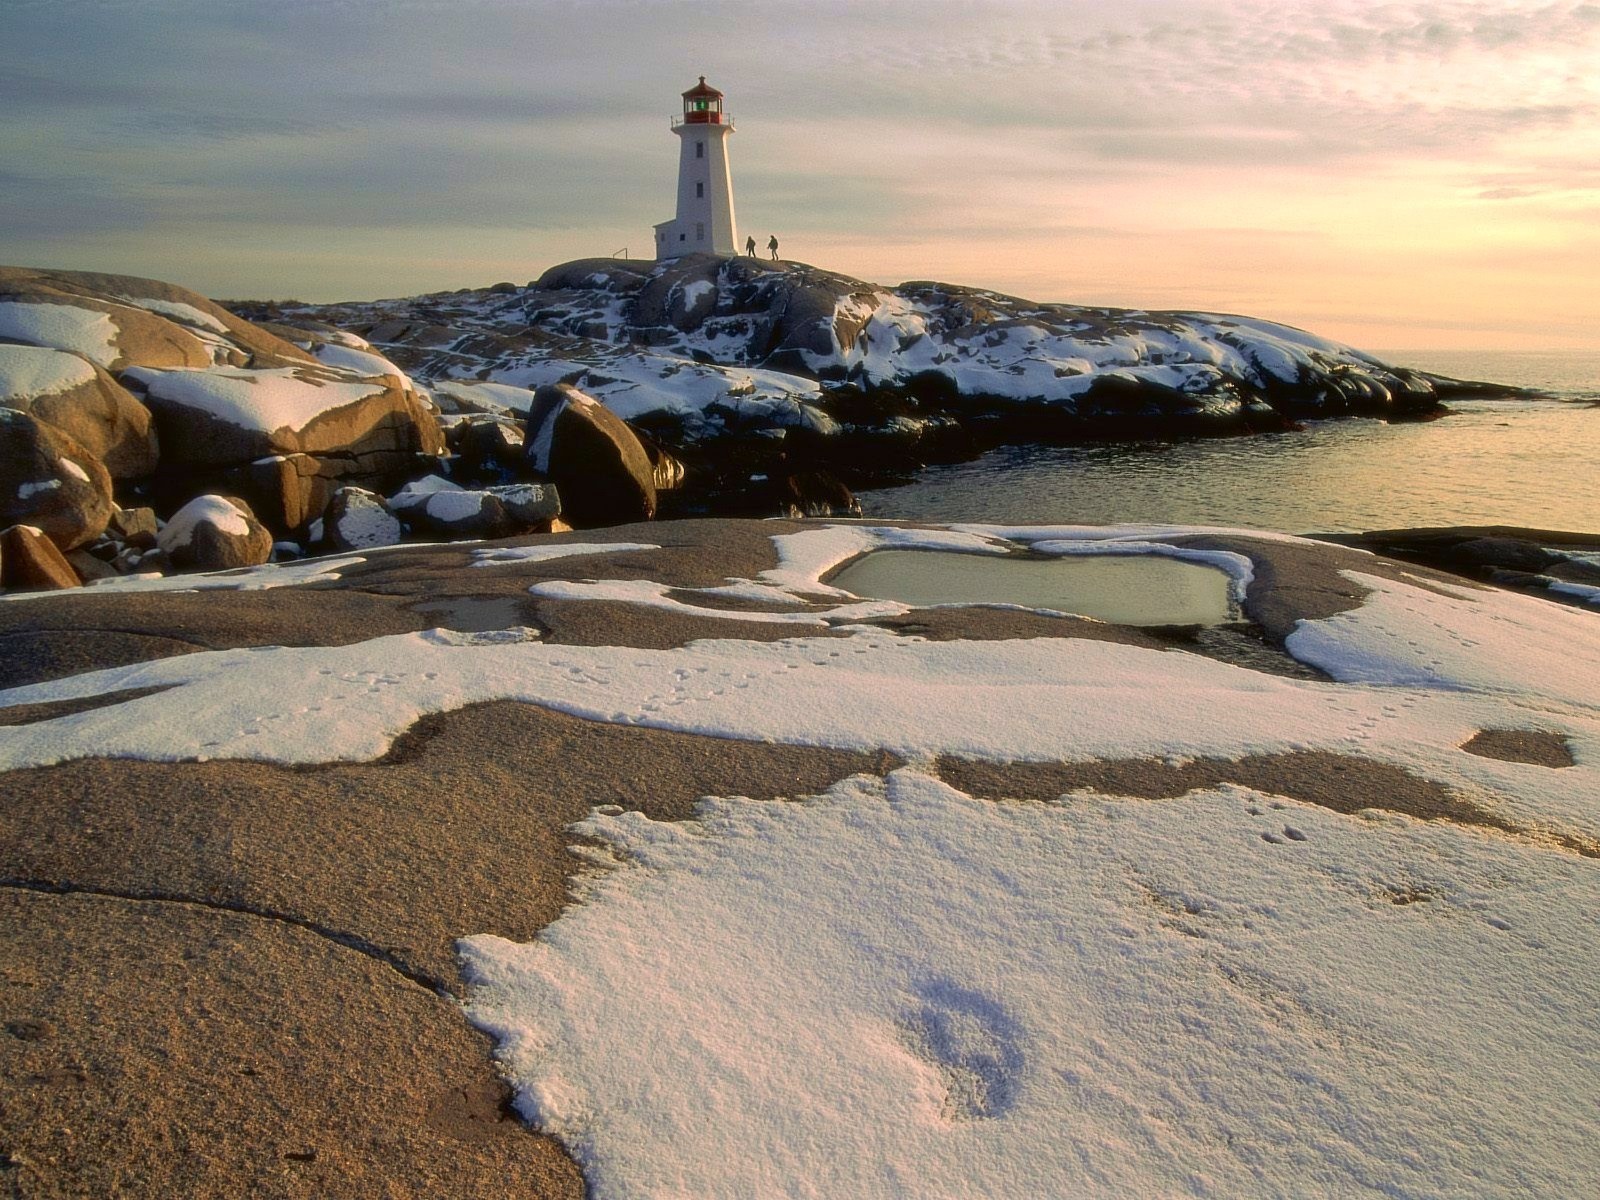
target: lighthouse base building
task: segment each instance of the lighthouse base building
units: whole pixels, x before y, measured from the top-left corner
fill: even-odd
[[[683,94],[683,116],[673,118],[672,131],[681,139],[676,218],[654,226],[656,256],[659,260],[694,253],[733,255],[739,252],[727,143],[734,130],[733,119],[723,112],[723,93],[709,86],[702,75],[697,85]]]

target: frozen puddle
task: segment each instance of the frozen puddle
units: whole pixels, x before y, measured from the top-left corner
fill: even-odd
[[[1125,625],[1216,625],[1236,618],[1228,574],[1217,567],[1147,554],[1093,553],[1046,559],[915,550],[879,550],[857,558],[827,582],[861,597],[892,600],[920,606],[947,604],[1009,604],[1060,611]]]

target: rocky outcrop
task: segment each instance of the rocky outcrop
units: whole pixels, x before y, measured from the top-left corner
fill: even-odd
[[[260,565],[271,557],[273,540],[269,531],[257,521],[244,502],[232,497],[205,495],[191,501],[171,517],[158,535],[158,546],[176,568],[188,570],[213,571]]]
[[[568,384],[544,386],[537,391],[527,419],[525,442],[531,468],[553,481],[562,497],[566,519],[579,528],[651,519],[656,513],[655,471],[641,443],[626,424],[592,398]]]
[[[328,461],[334,473],[381,475],[401,468],[417,455],[439,455],[445,447],[436,422],[399,376],[360,377],[326,366],[299,365],[263,370],[223,367],[202,371],[135,369],[123,374],[155,414],[161,434],[164,459],[175,468],[204,470],[238,465],[274,455],[311,454]]]
[[[62,550],[72,550],[101,534],[116,507],[112,498],[112,481],[104,466],[86,449],[62,431],[23,412],[0,408],[0,526],[21,524],[39,528]]]
[[[29,450],[11,436],[0,472],[0,518],[41,526],[66,550],[96,538],[110,509],[110,489],[99,476],[136,487],[125,498],[149,499],[162,514],[175,513],[198,495],[222,493],[243,497],[260,512],[260,523],[284,538],[304,536],[339,484],[363,484],[386,491],[435,467],[446,447],[430,401],[405,372],[358,336],[330,328],[290,331],[294,342],[242,318],[200,295],[159,281],[96,273],[0,268],[0,411],[25,415],[28,426],[55,430],[73,443],[61,453]],[[53,464],[70,462],[87,480]],[[119,551],[110,562],[129,562]]]
[[[893,485],[926,465],[970,458],[998,445],[1247,433],[1289,429],[1297,419],[1362,414],[1409,420],[1439,414],[1444,399],[1484,388],[1392,366],[1343,344],[1272,322],[1201,312],[1153,312],[1043,303],[939,282],[919,281],[888,288],[798,263],[690,255],[670,261],[582,260],[554,267],[525,287],[480,289],[366,304],[256,307],[247,311],[283,325],[350,329],[436,393],[444,412],[469,417],[453,436],[484,479],[503,469],[478,414],[504,418],[526,413],[532,389],[570,384],[645,435],[682,468],[681,487],[665,500],[672,515],[752,510],[768,493],[746,486],[752,474],[773,478],[798,470],[827,472],[848,488]],[[678,479],[671,463],[652,455],[657,490]]]

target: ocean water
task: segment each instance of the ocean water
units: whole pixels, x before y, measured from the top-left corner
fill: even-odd
[[[1450,415],[1433,422],[1392,425],[1368,418],[1312,422],[1303,431],[1236,438],[1063,447],[1009,447],[969,463],[927,469],[909,486],[860,494],[867,517],[1020,523],[1164,522],[1223,525],[1294,532],[1341,532],[1415,526],[1502,524],[1600,533],[1600,352],[1400,352],[1381,354],[1385,361],[1457,377],[1549,390],[1553,399],[1453,402]]]

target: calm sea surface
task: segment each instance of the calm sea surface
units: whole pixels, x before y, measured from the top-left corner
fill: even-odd
[[[1338,532],[1427,525],[1505,524],[1600,533],[1600,352],[1388,353],[1384,360],[1446,375],[1550,390],[1561,398],[1536,401],[1476,401],[1451,404],[1452,415],[1429,423],[1393,425],[1366,419],[1314,422],[1301,432],[1235,438],[1054,448],[1007,448],[966,464],[928,469],[910,486],[863,493],[860,498],[867,517],[1018,523],[1164,522],[1225,525],[1299,532]]]

